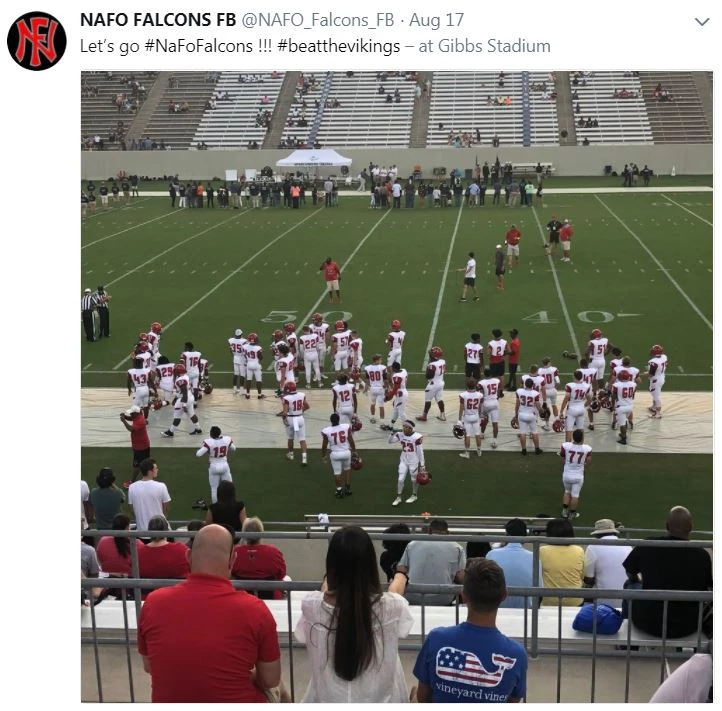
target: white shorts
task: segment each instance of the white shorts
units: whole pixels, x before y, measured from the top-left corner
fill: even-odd
[[[345,405],[341,406],[337,406],[337,410],[336,410],[340,417],[340,421],[343,425],[349,423],[354,413],[353,405]]]
[[[294,440],[301,442],[306,440],[305,419],[303,416],[298,415],[296,416],[289,416],[287,419],[287,424],[285,425],[287,440]]]
[[[630,406],[626,406],[624,407],[617,407],[615,410],[617,422],[618,426],[626,426],[629,420],[628,415],[632,414],[633,408]]]
[[[562,241],[561,243],[563,251],[565,252],[569,252],[570,250],[571,245],[570,241]]]
[[[101,200],[101,204],[103,205],[107,205],[108,203],[108,195],[102,195],[100,196]]]
[[[312,365],[314,363],[318,363],[320,359],[320,354],[319,350],[305,350],[303,357],[304,364]]]
[[[408,391],[404,390],[399,390],[394,396],[392,403],[393,408],[396,410],[403,409],[408,399]]]
[[[536,434],[538,430],[537,429],[537,420],[534,415],[520,414],[518,418],[519,426],[519,434]]]
[[[400,364],[402,359],[402,349],[397,348],[389,351],[387,359],[387,367],[391,367],[395,361]]]
[[[507,245],[507,256],[514,256],[518,257],[519,255],[519,246],[517,245]]]
[[[197,390],[200,376],[200,374],[197,370],[193,375],[189,370],[188,376],[190,383],[190,387]]]
[[[324,359],[327,352],[327,347],[325,343],[320,344],[316,346],[316,351],[318,355],[320,361],[323,362]]]
[[[583,428],[585,413],[583,407],[582,409],[573,411],[568,408],[566,415],[566,421],[565,428],[568,433],[574,430]]]
[[[239,359],[233,358],[233,375],[245,377],[246,375],[246,363],[244,359]]]
[[[195,415],[195,400],[189,392],[187,403],[184,404],[178,396],[173,404],[173,413],[174,419],[181,419],[184,411],[185,411],[190,419]]]
[[[662,388],[664,384],[664,379],[660,378],[651,378],[649,385],[649,390],[653,397],[656,395],[658,396],[661,395]]]
[[[138,386],[135,390],[133,400],[133,405],[140,407],[147,407],[149,404],[149,386]]]
[[[160,388],[160,394],[163,400],[168,402],[172,402],[173,398],[173,387],[172,385],[167,388]]]
[[[405,478],[409,473],[413,476],[418,472],[419,468],[419,462],[408,462],[402,458],[399,463],[398,470],[398,474],[399,478]]]
[[[596,378],[599,380],[604,378],[604,372],[606,363],[602,357],[601,359],[593,358],[589,366],[596,369]]]
[[[385,393],[384,389],[380,388],[370,388],[368,392],[370,404],[374,406],[384,407],[385,403],[384,396],[385,398]]]
[[[348,366],[349,358],[349,351],[340,351],[340,350],[335,353],[333,360],[334,368],[337,371],[345,370]]]
[[[492,423],[498,423],[499,419],[499,411],[498,400],[490,400],[487,402],[486,400],[482,405],[482,411]]]
[[[480,419],[468,420],[464,417],[463,423],[465,434],[468,437],[481,435],[481,430]]]
[[[343,471],[347,471],[350,469],[351,455],[351,450],[346,450],[344,451],[335,451],[330,453],[330,457],[333,473],[336,475],[340,475]]]
[[[548,401],[555,407],[557,400],[557,389],[552,389],[546,388],[545,391]]]
[[[430,402],[435,399],[438,402],[443,400],[444,383],[443,381],[436,385],[427,385],[425,389],[425,393],[424,398],[425,402]]]
[[[327,281],[327,287],[329,292],[332,291],[339,291],[340,289],[338,280],[334,280],[330,281]]]
[[[254,361],[253,365],[247,362],[246,369],[246,379],[249,381],[255,380],[260,383],[262,380],[262,371],[259,363]]]
[[[574,498],[578,498],[584,482],[584,475],[563,475],[563,482],[564,492]]]
[[[227,461],[219,461],[212,461],[209,465],[209,483],[217,485],[221,480],[232,481],[232,479],[229,465]]]

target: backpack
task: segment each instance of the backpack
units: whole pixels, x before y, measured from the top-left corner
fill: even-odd
[[[612,635],[617,633],[621,626],[623,618],[620,611],[606,604],[598,604],[596,611],[596,630],[597,634],[606,635]],[[580,609],[575,618],[572,625],[574,630],[582,632],[592,633],[594,622],[594,605],[591,603],[585,603]]]

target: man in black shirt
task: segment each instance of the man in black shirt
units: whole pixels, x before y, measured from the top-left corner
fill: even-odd
[[[559,244],[559,231],[563,225],[554,214],[551,219],[546,226],[549,232],[549,236],[548,243],[545,245],[546,255],[554,255]]]
[[[625,560],[623,564],[631,583],[641,583],[642,590],[707,591],[713,588],[711,557],[704,548],[635,547]],[[680,638],[697,632],[699,604],[695,602],[668,602],[666,636],[670,638]],[[635,600],[631,606],[631,618],[634,625],[645,633],[659,637],[663,636],[663,600]],[[691,513],[683,506],[675,506],[669,512],[666,523],[667,535],[656,540],[689,540],[693,528]]]
[[[105,183],[101,183],[101,186],[98,191],[100,195],[101,199],[101,204],[104,208],[108,208],[108,189]]]
[[[207,208],[215,207],[214,200],[214,187],[209,183],[206,189],[207,203]]]

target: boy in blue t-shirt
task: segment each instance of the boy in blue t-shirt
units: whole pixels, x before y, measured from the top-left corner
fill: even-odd
[[[496,627],[496,618],[499,605],[507,596],[503,571],[495,562],[481,558],[470,560],[465,572],[462,597],[468,608],[467,621],[456,626],[437,628],[430,632],[417,658],[413,672],[419,681],[417,695],[418,702],[447,703],[451,702],[502,703],[522,701],[526,693],[527,656],[522,645],[502,634]]]

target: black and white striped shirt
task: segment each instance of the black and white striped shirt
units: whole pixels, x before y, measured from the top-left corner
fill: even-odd
[[[83,311],[92,310],[96,305],[96,301],[95,297],[92,293],[90,294],[83,294],[81,301],[81,310]]]

